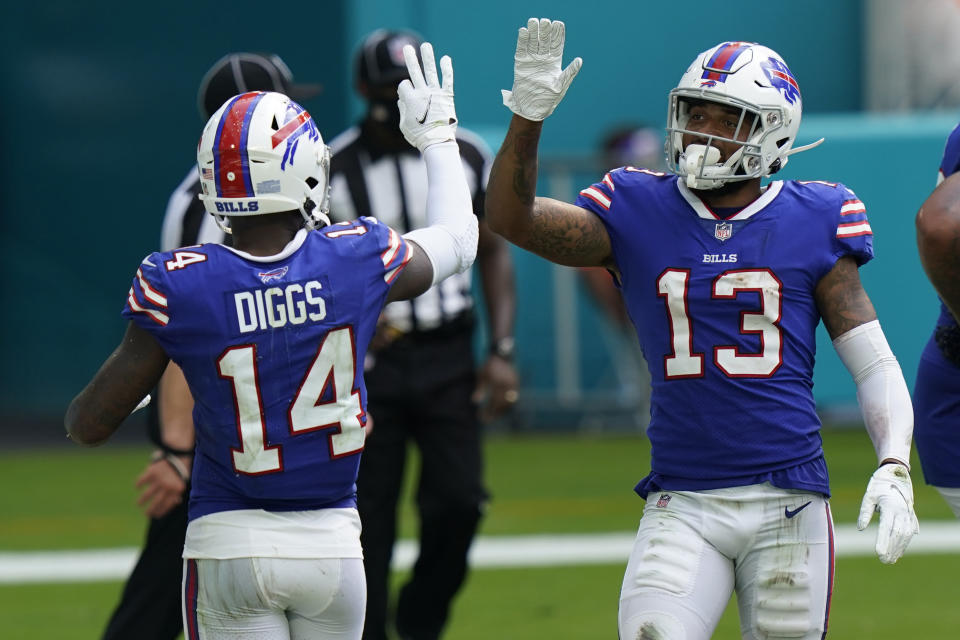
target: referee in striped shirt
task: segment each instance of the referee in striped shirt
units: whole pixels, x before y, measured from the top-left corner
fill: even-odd
[[[517,375],[513,364],[515,295],[513,266],[507,244],[488,229],[481,218],[477,260],[488,318],[490,342],[483,365],[477,371],[473,352],[474,310],[470,272],[451,277],[414,299],[386,306],[365,367],[369,414],[375,421],[361,459],[357,490],[368,593],[364,640],[387,640],[390,609],[395,611],[393,625],[402,640],[439,639],[448,618],[450,606],[466,575],[468,553],[487,498],[482,476],[481,419],[504,413],[517,399]],[[355,55],[355,83],[369,109],[360,123],[331,140],[331,217],[335,222],[371,215],[402,233],[424,225],[427,186],[425,164],[400,133],[396,86],[407,74],[401,51],[406,43],[419,50],[420,38],[411,32],[379,30],[367,35]],[[420,551],[410,578],[391,607],[388,589],[391,556],[396,537],[397,506],[410,442],[420,449],[416,499],[420,520]],[[486,182],[492,157],[484,142],[459,126],[456,132],[476,214],[482,217]]]

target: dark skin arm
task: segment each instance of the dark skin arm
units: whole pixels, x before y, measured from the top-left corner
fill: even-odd
[[[433,277],[433,266],[426,254],[414,241],[409,241],[413,254],[409,262],[397,277],[387,296],[387,303],[395,301],[413,298],[420,295],[430,288]]]
[[[72,401],[65,415],[64,422],[69,437],[81,445],[96,446],[107,440],[139,403],[155,386],[166,368],[169,358],[153,337],[134,323],[130,321],[123,339],[89,383]]]
[[[511,254],[508,245],[502,238],[491,231],[485,221],[481,220],[479,224],[479,236],[477,262],[480,273],[490,329],[490,340],[493,344],[499,339],[513,336],[516,305],[515,280]],[[475,401],[480,402],[486,399],[483,414],[485,420],[501,415],[512,406],[508,393],[515,392],[518,384],[518,375],[512,362],[491,353],[480,368]]]
[[[852,257],[846,256],[839,259],[832,269],[818,283],[815,292],[817,305],[831,340],[863,324],[877,319],[875,310],[860,280],[856,262]],[[880,461],[881,466],[888,463],[907,463],[890,457]]]
[[[609,235],[599,218],[590,211],[574,205],[549,198],[535,197],[538,164],[537,151],[542,125],[514,115],[503,143],[495,158],[488,183],[485,210],[487,222],[491,230],[518,246],[558,264],[570,266],[601,266],[614,269]]]
[[[960,174],[952,174],[926,199],[916,216],[917,243],[921,262],[928,278],[945,304],[955,318],[960,318]]]
[[[844,256],[839,259],[831,270],[818,283],[815,290],[815,298],[817,306],[831,340],[836,338],[854,328],[877,318],[874,308],[860,280],[856,262],[852,257]]]

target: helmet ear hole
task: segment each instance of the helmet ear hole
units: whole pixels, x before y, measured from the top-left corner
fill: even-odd
[[[782,138],[778,140],[777,139],[776,144],[778,148],[782,148],[791,140],[788,138]]]
[[[273,130],[277,131],[281,128],[280,127],[277,120],[275,114],[272,119],[271,126]]]
[[[311,177],[306,178],[305,182],[311,190],[315,188],[319,183],[319,181],[315,178],[311,176]]]

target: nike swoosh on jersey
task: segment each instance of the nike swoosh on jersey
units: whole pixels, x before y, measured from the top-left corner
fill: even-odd
[[[784,514],[787,519],[792,518],[798,514],[801,511],[812,503],[812,501],[808,501],[796,509],[792,510],[788,507],[785,507]]]

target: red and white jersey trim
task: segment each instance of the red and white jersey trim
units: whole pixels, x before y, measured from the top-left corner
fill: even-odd
[[[168,315],[156,310],[147,308],[140,305],[135,296],[135,289],[131,286],[128,292],[128,305],[132,311],[145,314],[162,326],[166,326],[169,322],[170,319]]]
[[[143,276],[142,269],[138,268],[136,275],[139,282],[145,298],[149,301],[161,307],[166,308],[168,304],[167,298],[153,288]]]
[[[865,205],[858,199],[846,200],[841,207],[840,215],[843,216],[860,213],[865,213],[866,211]]]
[[[865,220],[857,222],[840,224],[837,229],[836,237],[841,238],[845,238],[866,235],[872,235],[872,229],[868,221]]]
[[[402,260],[399,265],[388,271],[384,275],[384,280],[389,284],[391,284],[410,260],[412,256],[412,249],[408,243],[404,242],[403,245],[405,251]]]
[[[611,198],[595,187],[591,186],[580,191],[580,195],[581,195],[594,201],[605,210],[609,210],[611,203]],[[610,176],[608,175],[605,180]]]

